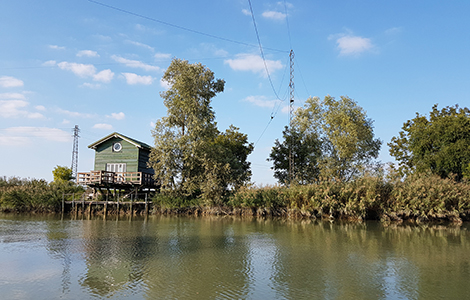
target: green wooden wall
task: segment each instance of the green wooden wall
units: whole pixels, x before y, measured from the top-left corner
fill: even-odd
[[[130,143],[120,138],[117,137],[110,139],[97,146],[95,150],[95,162],[94,169],[95,171],[102,170],[106,170],[106,163],[126,163],[127,172],[141,172],[154,173],[152,169],[147,167],[147,163],[149,158],[149,151],[145,149],[141,149]],[[115,153],[112,149],[114,143],[120,142],[122,146],[121,151]]]

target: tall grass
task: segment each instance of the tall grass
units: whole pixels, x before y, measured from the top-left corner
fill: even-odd
[[[457,220],[461,218],[470,220],[470,184],[466,182],[457,182],[451,178],[443,179],[438,176],[427,174],[408,176],[406,179],[396,178],[387,178],[377,175],[366,175],[349,182],[329,181],[323,181],[310,185],[286,187],[275,186],[258,188],[252,187],[243,189],[231,196],[227,204],[234,207],[259,208],[267,208],[272,209],[281,208],[297,210],[319,217],[357,219],[377,219],[382,218],[386,220]]]
[[[385,213],[393,218],[407,219],[432,220],[446,218],[451,219],[456,219],[461,218],[468,219],[468,214],[470,210],[470,182],[458,182],[451,178],[447,178],[443,179],[436,175],[427,174],[411,175],[403,181],[395,181],[394,188],[389,199],[384,207]]]
[[[13,211],[24,212],[28,211],[47,212],[56,211],[60,208],[62,199],[64,193],[78,193],[83,192],[83,188],[80,187],[71,182],[48,183],[46,180],[40,179],[23,179],[16,177],[11,177],[7,179],[6,177],[0,177],[0,211]]]

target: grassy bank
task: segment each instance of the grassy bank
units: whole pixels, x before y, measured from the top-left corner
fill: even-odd
[[[42,179],[23,179],[15,177],[8,178],[4,177],[0,177],[0,211],[7,212],[55,212],[60,210],[63,195],[69,193],[78,193],[83,192],[83,188],[77,186],[71,182],[61,182],[57,183],[53,182],[49,183]]]
[[[385,178],[378,176],[365,176],[349,182],[324,181],[310,185],[286,187],[279,186],[257,187],[246,187],[222,199],[215,199],[212,203],[205,199],[193,199],[158,193],[152,200],[151,213],[160,214],[223,215],[258,216],[272,216],[292,218],[317,218],[359,220],[373,219],[385,221],[436,222],[453,222],[470,221],[470,182],[457,182],[451,178],[445,179],[429,174],[409,176],[404,181],[397,178]],[[63,194],[83,192],[83,189],[69,182],[57,183],[48,183],[44,180],[9,178],[0,178],[0,211],[31,212],[52,212],[60,210]]]
[[[172,198],[164,195],[157,195],[154,201],[154,212],[159,213],[210,214],[223,214],[269,216],[319,218],[356,220],[375,219],[385,221],[399,221],[424,222],[428,221],[447,222],[470,221],[470,184],[466,182],[457,182],[452,179],[443,179],[433,175],[423,174],[408,177],[404,180],[388,179],[376,176],[366,176],[350,182],[341,182],[325,181],[310,185],[287,187],[276,186],[243,188],[223,201],[224,205],[220,206],[203,205],[202,201],[195,199]]]

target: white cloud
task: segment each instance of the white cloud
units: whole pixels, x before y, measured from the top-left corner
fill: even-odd
[[[96,68],[93,65],[89,64],[70,63],[65,61],[63,62],[58,63],[59,68],[66,70],[72,71],[75,74],[80,77],[89,77],[93,76],[96,72]]]
[[[242,9],[242,12],[244,15],[251,16],[251,12],[250,11],[246,9]]]
[[[218,48],[212,44],[210,44],[202,43],[201,46],[202,47],[204,51],[211,52],[211,54],[217,56],[221,57],[225,57],[228,56],[229,53],[225,50],[220,48]]]
[[[282,21],[286,18],[286,14],[284,13],[279,12],[275,11],[266,11],[262,13],[262,15],[264,18],[273,20],[278,21]]]
[[[66,110],[59,108],[57,108],[56,111],[57,113],[62,114],[69,115],[67,116],[78,118],[92,118],[96,116],[93,114],[84,113],[74,112]]]
[[[9,76],[4,76],[0,77],[0,87],[8,88],[11,87],[20,87],[24,85],[24,83],[22,80]]]
[[[167,90],[171,88],[171,84],[170,84],[166,81],[165,81],[162,79],[160,79],[160,86],[166,90]]]
[[[163,53],[156,53],[154,56],[155,59],[158,60],[166,60],[171,58],[171,54]]]
[[[385,34],[389,35],[393,35],[401,33],[403,30],[403,28],[401,27],[394,27],[387,29],[385,32]]]
[[[159,30],[139,24],[137,24],[133,27],[137,30],[140,31],[147,33],[154,34],[158,35],[164,33],[164,31],[163,30]]]
[[[54,60],[50,60],[45,62],[41,65],[46,66],[54,66],[56,65],[56,61]]]
[[[24,95],[20,93],[0,93],[0,99],[7,100],[24,100],[26,99]]]
[[[133,85],[138,84],[148,85],[152,84],[152,83],[154,79],[152,76],[142,76],[132,73],[123,73],[121,74],[125,77],[126,81],[129,85]]]
[[[80,87],[84,87],[94,89],[99,89],[101,86],[101,84],[95,83],[82,83],[84,84],[80,85]]]
[[[71,134],[63,130],[55,128],[39,127],[11,127],[1,131],[0,138],[0,144],[13,146],[26,145],[30,143],[33,139],[38,138],[48,141],[59,142],[71,142]]]
[[[256,106],[266,108],[273,108],[281,102],[282,101],[276,100],[267,100],[265,96],[247,96],[243,101],[251,103]]]
[[[265,66],[262,57],[257,55],[249,54],[238,54],[236,59],[230,59],[224,60],[224,63],[229,65],[233,70],[238,71],[250,71],[254,73],[259,73],[266,77],[267,76]],[[275,61],[266,59],[266,64],[270,73],[275,72],[275,71],[284,68],[280,60]]]
[[[44,106],[40,105],[36,106],[35,105],[35,109],[41,111],[46,111],[46,108]]]
[[[130,40],[126,40],[125,42],[139,47],[147,49],[152,51],[156,50],[154,48],[146,44]]]
[[[50,50],[51,49],[58,50],[65,50],[66,48],[61,46],[55,45],[49,45]]]
[[[112,38],[111,37],[98,34],[96,34],[92,36],[104,42],[111,42],[112,40]]]
[[[78,57],[100,57],[98,53],[96,51],[88,50],[83,50],[79,51],[76,55]]]
[[[29,106],[29,102],[22,100],[0,100],[0,116],[6,118],[22,118],[35,119],[44,118],[44,116],[37,112],[30,112],[26,110],[26,107]]]
[[[63,118],[62,124],[69,124],[70,122],[70,120],[64,119]]]
[[[129,67],[138,68],[140,68],[146,71],[160,71],[160,69],[158,66],[154,66],[146,64],[140,61],[127,59],[116,55],[114,55],[110,57],[117,62],[121,63]]]
[[[282,2],[281,1],[277,2],[278,6],[285,7],[286,7],[290,9],[291,9],[295,6],[293,4],[289,2],[284,2],[286,1]]]
[[[113,129],[113,126],[109,124],[102,123],[98,123],[93,126],[94,129],[111,130]]]
[[[94,75],[93,76],[93,80],[102,82],[107,83],[111,82],[114,76],[114,74],[110,69],[106,69]]]
[[[112,114],[107,116],[108,118],[112,118],[118,120],[123,120],[125,118],[125,114],[122,112],[118,113],[110,113]]]
[[[114,73],[109,69],[104,70],[97,73],[95,66],[91,64],[84,64],[65,62],[66,61],[56,64],[62,69],[71,71],[78,76],[83,78],[88,77],[92,77],[94,81],[98,81],[108,83],[113,79]],[[86,87],[96,88],[100,85],[94,85],[85,83],[81,86]]]
[[[339,35],[331,35],[328,39],[336,39],[337,46],[340,51],[340,55],[358,55],[366,51],[373,49],[373,45],[370,39],[358,36],[355,36],[351,34],[341,34]]]

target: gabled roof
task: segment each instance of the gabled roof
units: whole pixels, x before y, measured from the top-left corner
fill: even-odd
[[[115,132],[89,145],[88,148],[95,149],[97,148],[97,146],[113,138],[120,138],[134,145],[139,148],[150,150],[152,148],[148,144],[138,141],[116,132]]]

